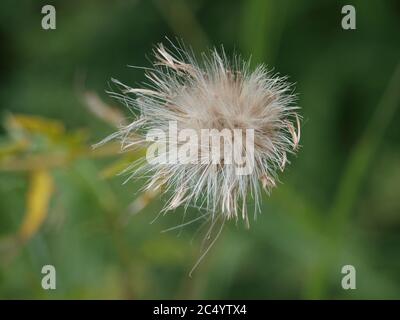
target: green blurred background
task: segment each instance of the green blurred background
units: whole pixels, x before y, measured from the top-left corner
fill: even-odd
[[[43,1],[20,1],[2,0],[0,6],[0,175],[0,298],[68,298],[135,299],[188,298],[211,299],[254,298],[259,299],[400,298],[400,147],[399,113],[400,77],[400,4],[399,0],[345,1],[195,0]],[[166,37],[183,39],[197,54],[210,47],[223,45],[228,55],[236,52],[246,57],[252,56],[252,64],[264,63],[295,81],[303,116],[301,150],[281,177],[282,182],[270,197],[264,196],[261,214],[247,231],[242,224],[228,223],[216,244],[190,278],[188,273],[200,255],[202,233],[194,236],[199,225],[191,225],[179,232],[160,232],[181,222],[183,211],[179,209],[150,224],[162,207],[164,198],[138,192],[144,181],[121,183],[127,178],[116,173],[138,155],[122,155],[114,145],[93,151],[90,146],[115,130],[113,123],[130,112],[107,95],[112,77],[134,86],[145,80],[143,72],[127,65],[150,66],[152,47]],[[41,7],[52,3],[57,11],[57,30],[41,29]],[[341,29],[341,7],[353,3],[357,13],[357,30]],[[46,291],[41,288],[42,265],[53,264],[57,272],[57,289]],[[357,269],[357,290],[342,290],[341,267],[350,264]],[[195,218],[199,213],[191,208],[187,217]]]

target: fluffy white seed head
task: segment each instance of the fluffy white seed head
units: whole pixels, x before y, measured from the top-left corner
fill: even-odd
[[[254,133],[253,167],[249,174],[239,175],[234,164],[224,162],[224,152],[217,152],[202,141],[195,146],[200,156],[206,147],[212,156],[220,159],[218,163],[203,161],[195,163],[150,163],[144,158],[130,166],[134,176],[148,175],[147,189],[159,189],[168,194],[168,200],[164,210],[170,210],[182,205],[186,207],[195,206],[208,212],[214,216],[218,215],[224,220],[242,217],[248,225],[247,205],[248,201],[253,201],[256,213],[259,208],[262,187],[268,192],[276,185],[278,171],[283,171],[288,161],[287,154],[293,153],[298,149],[300,137],[300,126],[294,94],[286,79],[273,74],[261,65],[251,72],[248,63],[235,56],[230,62],[224,54],[214,50],[208,55],[203,54],[201,61],[197,61],[193,54],[183,48],[175,48],[174,54],[159,43],[154,52],[155,60],[152,69],[146,69],[147,84],[142,88],[132,88],[115,81],[123,89],[121,93],[113,93],[116,97],[122,100],[134,111],[135,119],[105,140],[120,139],[122,148],[127,151],[135,147],[148,145],[146,135],[155,130],[161,130],[168,133],[171,121],[177,124],[178,132],[183,129],[190,129],[200,136],[203,129],[230,130],[228,131],[252,129]],[[168,147],[164,154],[170,156]],[[178,148],[182,142],[177,141]]]

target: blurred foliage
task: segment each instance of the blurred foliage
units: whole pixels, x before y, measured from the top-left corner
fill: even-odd
[[[317,2],[309,0],[295,1],[250,0],[244,1],[175,0],[63,1],[21,1],[17,7],[12,0],[3,0],[0,5],[0,93],[2,128],[0,132],[0,298],[344,298],[400,298],[400,201],[398,196],[400,181],[399,115],[400,83],[400,44],[397,34],[400,27],[400,2],[395,0],[352,1],[357,11],[357,31],[343,31],[340,24],[342,1]],[[148,55],[155,43],[163,40],[181,38],[198,53],[210,47],[223,45],[227,53],[237,52],[246,58],[251,56],[253,65],[262,62],[285,74],[296,84],[303,116],[302,149],[281,178],[282,182],[269,198],[265,195],[261,213],[248,229],[228,223],[221,236],[190,279],[188,273],[200,255],[202,233],[198,231],[201,221],[166,233],[161,231],[182,223],[183,210],[179,209],[150,223],[158,215],[165,199],[154,193],[141,193],[141,180],[121,185],[127,177],[117,173],[142,154],[121,154],[118,145],[112,144],[93,150],[91,145],[113,131],[116,124],[129,118],[129,112],[106,95],[112,77],[133,85],[145,80],[142,72],[127,65],[149,66]],[[40,28],[42,5],[52,3],[57,9],[57,30],[45,31]],[[41,267],[47,264],[55,265],[57,272],[57,291],[46,291],[41,288]],[[341,266],[353,264],[357,271],[357,290],[346,291],[341,288]],[[185,219],[195,219],[200,213],[190,208]]]

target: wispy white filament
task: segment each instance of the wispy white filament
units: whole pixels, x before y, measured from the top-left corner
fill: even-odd
[[[164,210],[171,210],[181,206],[187,207],[192,205],[204,210],[213,216],[220,215],[223,221],[242,217],[248,226],[247,201],[254,201],[255,212],[259,211],[260,193],[263,187],[268,193],[276,184],[278,171],[283,171],[288,162],[287,153],[293,153],[298,149],[300,138],[300,123],[292,87],[286,82],[286,78],[275,75],[261,65],[251,72],[248,63],[235,56],[230,62],[224,52],[220,53],[216,50],[211,51],[209,55],[203,54],[201,61],[196,60],[193,54],[183,48],[175,48],[175,55],[160,43],[154,51],[155,61],[152,69],[146,69],[145,75],[149,82],[142,88],[132,88],[114,80],[122,89],[122,93],[113,93],[113,95],[125,102],[137,115],[135,119],[105,140],[116,138],[120,140],[122,149],[129,150],[138,146],[147,146],[146,135],[150,130],[160,130],[167,132],[171,121],[177,123],[178,130],[189,129],[199,133],[204,129],[231,130],[240,129],[244,131],[250,129],[254,130],[254,167],[250,175],[235,175],[234,164],[224,163],[223,159],[218,163],[148,163],[143,159],[130,167],[134,176],[147,175],[149,179],[145,189],[162,189],[169,197]],[[199,155],[205,146],[199,144]],[[218,157],[224,157],[221,152]]]

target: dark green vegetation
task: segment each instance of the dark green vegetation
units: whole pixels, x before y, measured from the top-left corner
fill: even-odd
[[[400,298],[400,147],[399,113],[400,77],[400,8],[399,1],[352,1],[357,11],[357,30],[341,30],[341,2],[247,0],[243,1],[174,0],[170,1],[54,1],[57,12],[57,30],[45,31],[41,29],[41,7],[49,2],[1,0],[0,8],[0,114],[3,125],[0,134],[0,298],[364,298]],[[198,225],[189,226],[177,237],[178,232],[160,233],[164,229],[181,223],[183,211],[179,209],[149,225],[162,207],[163,199],[140,196],[141,181],[121,185],[125,177],[115,175],[128,159],[111,146],[93,153],[90,146],[114,130],[110,122],[119,116],[115,111],[103,121],[87,108],[87,100],[94,101],[88,91],[97,93],[103,102],[129,115],[128,111],[106,95],[112,76],[132,86],[145,80],[142,70],[130,68],[126,65],[150,66],[146,58],[155,43],[164,41],[164,36],[181,38],[197,52],[223,44],[228,55],[234,51],[252,59],[253,66],[261,61],[295,81],[303,117],[301,151],[281,177],[282,184],[263,200],[262,213],[247,231],[242,225],[228,224],[217,243],[190,279],[188,273],[198,257],[202,238],[201,233],[190,243]],[[44,291],[41,287],[41,267],[46,264],[55,265],[57,272],[57,291]],[[355,265],[357,272],[357,289],[345,291],[341,287],[341,267],[347,264]],[[138,209],[130,203],[139,197],[148,204],[140,213],[129,218],[127,212]],[[197,210],[189,210],[188,217],[197,217]]]

